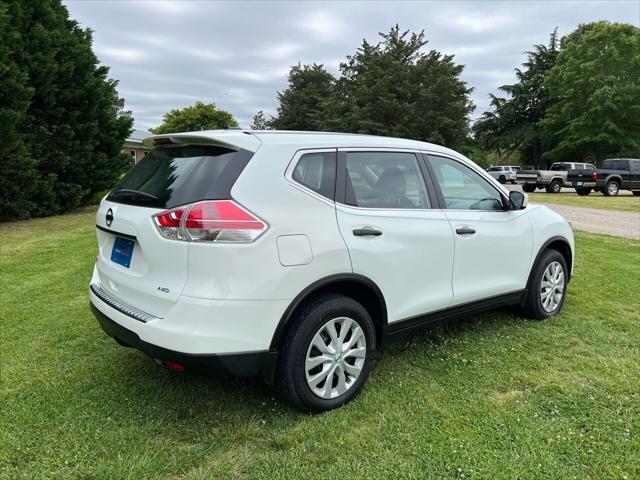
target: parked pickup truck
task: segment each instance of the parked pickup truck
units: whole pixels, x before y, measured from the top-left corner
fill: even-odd
[[[617,196],[620,190],[631,190],[635,196],[640,196],[640,159],[618,158],[604,160],[602,168],[591,170],[582,170],[578,169],[570,171],[568,175],[568,182],[573,187],[579,195],[588,195],[593,191],[600,191],[606,196]]]
[[[516,176],[517,182],[521,184],[524,191],[529,193],[533,192],[537,189],[545,188],[546,192],[551,193],[559,193],[563,186],[571,186],[568,182],[568,172],[576,170],[590,170],[595,171],[595,166],[586,163],[564,162],[557,162],[552,164],[549,170],[522,170],[518,171]]]

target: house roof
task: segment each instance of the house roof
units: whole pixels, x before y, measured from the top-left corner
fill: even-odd
[[[140,143],[146,138],[152,135],[150,132],[144,130],[134,129],[133,129],[131,133],[127,138],[126,141],[129,142],[140,142]]]

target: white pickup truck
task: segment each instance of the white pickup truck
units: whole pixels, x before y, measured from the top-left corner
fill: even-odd
[[[517,183],[521,184],[524,191],[529,193],[533,192],[537,189],[545,188],[546,192],[551,193],[559,193],[563,186],[572,186],[568,181],[568,172],[572,170],[585,170],[590,169],[595,170],[595,166],[586,163],[566,162],[557,162],[552,164],[549,170],[522,170],[518,171],[516,177]]]

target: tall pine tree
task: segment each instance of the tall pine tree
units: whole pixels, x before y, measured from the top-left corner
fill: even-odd
[[[559,41],[556,30],[550,36],[548,45],[534,45],[533,50],[526,53],[527,59],[520,68],[515,69],[517,83],[502,86],[498,89],[508,96],[502,97],[491,95],[491,111],[486,112],[474,125],[474,132],[481,145],[487,149],[518,151],[526,163],[532,163],[536,169],[544,166],[544,154],[552,146],[543,132],[542,121],[553,101],[549,96],[544,83],[545,76],[555,64],[559,53]]]
[[[129,114],[123,111],[123,101],[118,96],[115,81],[108,78],[108,67],[100,66],[92,50],[92,36],[90,30],[81,28],[69,17],[67,9],[57,0],[0,0],[0,99],[0,119],[9,119],[1,125],[3,135],[0,150],[0,167],[3,173],[0,182],[0,219],[17,218],[55,214],[87,203],[99,192],[112,186],[128,164],[128,158],[120,153],[124,140],[131,130],[132,120]]]

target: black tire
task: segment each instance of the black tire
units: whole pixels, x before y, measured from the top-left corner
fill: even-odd
[[[498,179],[499,183],[502,184],[506,184],[506,177],[501,175]]]
[[[561,182],[558,180],[552,180],[545,188],[546,192],[549,193],[560,193],[562,186]]]
[[[280,398],[293,407],[304,412],[318,412],[330,410],[339,407],[355,398],[365,383],[372,367],[376,344],[375,329],[370,315],[362,305],[349,297],[335,294],[319,296],[302,307],[293,320],[292,326],[285,335],[279,357],[275,379],[275,388]],[[328,399],[322,398],[313,392],[307,381],[305,363],[315,335],[320,332],[327,323],[340,317],[346,317],[354,321],[361,328],[366,344],[366,352],[359,376],[353,380],[352,384],[342,395]],[[332,386],[334,380],[332,374]]]
[[[603,192],[604,196],[610,197],[614,197],[618,195],[620,189],[620,185],[615,180],[611,180],[606,183],[604,187]]]
[[[535,185],[527,184],[523,184],[522,187],[523,191],[529,193],[535,192],[536,188],[536,186]]]
[[[569,274],[565,260],[562,254],[556,250],[552,249],[546,249],[542,254],[537,262],[533,267],[527,287],[526,296],[521,308],[521,313],[525,316],[533,319],[542,320],[556,315],[561,309],[566,297],[567,285]],[[550,311],[544,308],[542,298],[541,290],[542,280],[546,270],[553,262],[557,262],[562,267],[564,284],[563,285],[562,296],[557,306]]]
[[[591,188],[580,187],[576,187],[576,193],[581,196],[588,196],[591,192]]]

